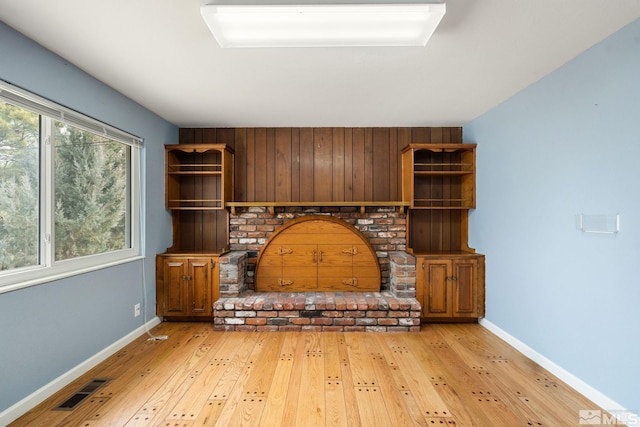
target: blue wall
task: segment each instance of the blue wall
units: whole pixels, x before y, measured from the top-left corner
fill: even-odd
[[[133,305],[142,302],[141,260],[12,292],[0,294],[0,413],[56,378],[143,325],[143,316],[133,318]],[[171,227],[170,216],[164,208],[164,144],[178,142],[178,128],[147,110],[0,22],[0,79],[8,82],[136,135],[144,139],[144,168],[146,215],[146,276],[148,305],[146,309],[147,320],[155,317],[155,280],[154,255],[165,250],[171,243]]]
[[[640,23],[639,19],[463,128],[466,142],[478,142],[477,209],[471,214],[471,246],[487,256],[487,319],[627,409],[640,411],[640,188]],[[576,215],[581,214],[621,214],[621,232],[616,236],[584,234],[576,229]]]

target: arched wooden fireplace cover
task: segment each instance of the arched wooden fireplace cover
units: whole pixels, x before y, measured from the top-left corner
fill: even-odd
[[[377,292],[380,288],[380,270],[377,257],[367,238],[357,229],[344,221],[328,216],[310,215],[291,220],[273,233],[260,252],[257,262],[255,275],[256,291],[263,292],[325,292],[364,291]]]

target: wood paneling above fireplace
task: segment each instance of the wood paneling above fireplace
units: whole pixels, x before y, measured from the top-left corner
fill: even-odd
[[[377,202],[401,200],[401,150],[410,143],[462,143],[462,127],[421,127],[417,128],[199,128],[180,128],[180,144],[225,144],[235,150],[235,202],[318,202],[361,201]]]

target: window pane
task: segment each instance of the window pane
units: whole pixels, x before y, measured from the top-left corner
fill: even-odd
[[[39,115],[7,103],[0,100],[0,271],[38,265],[39,201]]]
[[[55,190],[55,260],[61,260],[113,251],[130,247],[128,216],[128,161],[130,147],[102,136],[87,132],[57,121],[54,126]]]

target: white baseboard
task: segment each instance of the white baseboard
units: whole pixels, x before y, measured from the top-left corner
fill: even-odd
[[[625,418],[631,417],[635,420],[638,415],[627,409],[555,363],[486,319],[480,319],[479,324],[505,341],[524,355],[535,362],[570,386],[575,390],[590,400],[601,408],[616,416],[621,422],[625,422]],[[598,408],[584,408],[585,410],[596,409]]]
[[[77,378],[90,370],[145,333],[149,329],[161,323],[160,317],[155,317],[143,325],[122,338],[73,368],[42,387],[31,394],[0,413],[0,426],[7,425],[15,420],[73,381]]]

